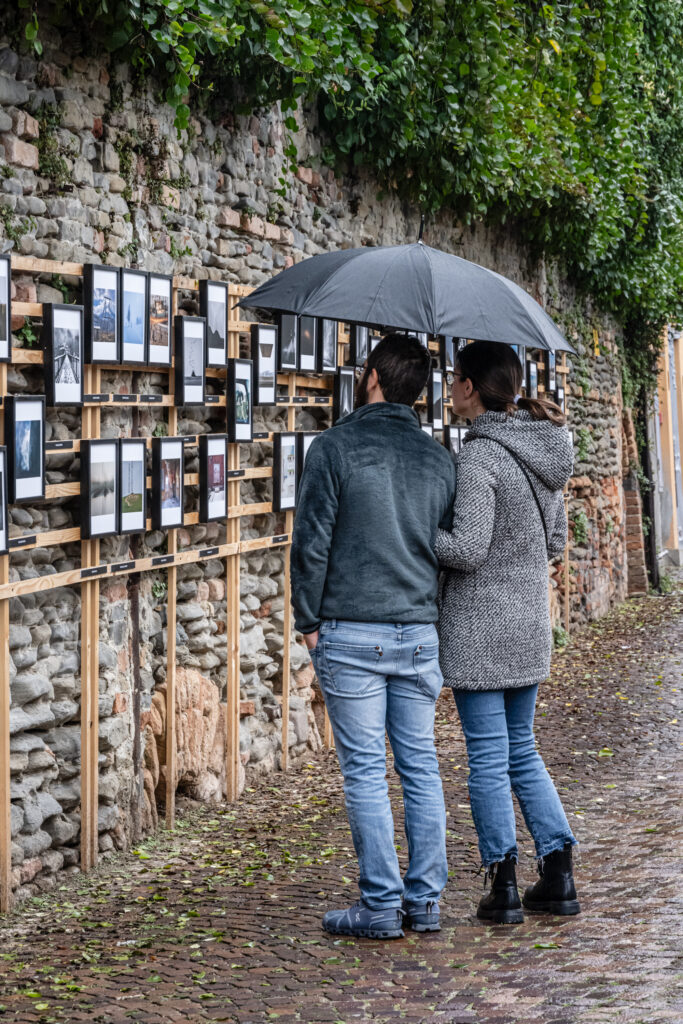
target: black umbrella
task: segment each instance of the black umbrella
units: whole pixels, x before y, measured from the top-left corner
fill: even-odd
[[[241,306],[348,321],[381,328],[389,325],[403,329],[464,338],[508,343],[555,351],[574,351],[550,318],[533,298],[518,285],[501,275],[476,264],[417,242],[393,247],[368,247],[335,251],[311,257],[280,273],[240,301]]]

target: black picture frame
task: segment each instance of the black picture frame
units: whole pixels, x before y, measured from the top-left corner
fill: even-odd
[[[459,339],[453,336],[439,336],[439,356],[441,369],[443,373],[454,372],[455,366],[455,360],[456,344]]]
[[[278,370],[282,372],[292,372],[297,370],[299,366],[298,359],[298,317],[293,314],[282,313],[278,317]]]
[[[184,522],[184,445],[182,437],[162,437],[152,439],[152,492],[151,515],[153,529],[163,530],[181,527]]]
[[[81,514],[81,539],[92,539],[116,535],[119,527],[120,495],[119,472],[119,444],[118,439],[81,440],[80,455],[80,466],[81,488],[80,496]]]
[[[144,532],[146,528],[147,512],[147,469],[146,444],[144,438],[128,438],[119,440],[119,513],[118,534],[123,535]]]
[[[338,366],[338,349],[339,327],[338,321],[321,317],[318,322],[318,363],[317,370],[321,373],[336,373]]]
[[[443,429],[443,444],[454,456],[458,454],[462,448],[464,442],[464,438],[469,428],[450,424],[452,425],[445,425]]]
[[[251,324],[251,356],[253,365],[254,383],[254,404],[258,406],[271,406],[276,405],[277,383],[278,345],[278,330],[275,325],[261,324]]]
[[[562,386],[557,386],[555,393],[555,401],[557,405],[558,405],[562,412],[566,414],[566,397],[565,388]]]
[[[203,317],[185,316],[175,316],[174,321],[175,347],[174,370],[175,394],[175,404],[180,407],[204,404],[206,393],[206,321]]]
[[[8,502],[13,503],[43,499],[45,495],[45,416],[46,400],[44,396],[8,396],[4,399],[5,413],[5,437],[8,441],[7,450],[7,457]],[[24,424],[28,424],[30,429],[25,428]]]
[[[349,354],[348,365],[363,367],[369,353],[369,327],[352,323],[349,328]]]
[[[202,434],[199,438],[199,507],[200,522],[205,523],[226,519],[228,512],[227,485],[228,449],[228,440],[226,434]]]
[[[545,354],[545,387],[547,392],[552,392],[556,391],[557,385],[557,375],[556,370],[557,368],[555,352],[548,350]]]
[[[147,304],[148,320],[147,343],[147,365],[171,367],[172,359],[172,336],[171,332],[172,308],[172,276],[150,272],[147,278]]]
[[[119,268],[103,265],[86,263],[83,267],[84,343],[85,362],[92,364],[114,364],[120,362],[120,312],[121,308],[120,291],[121,274]]]
[[[433,369],[430,378],[428,389],[428,400],[427,404],[428,416],[428,420],[432,425],[435,432],[443,429],[444,422],[443,381],[443,371],[439,369]]]
[[[227,416],[228,430],[228,438],[231,443],[250,442],[253,438],[253,361],[246,359],[236,358],[228,360]]]
[[[9,550],[8,505],[8,474],[7,447],[3,445],[0,448],[0,555],[7,554]]]
[[[296,431],[297,455],[297,493],[299,484],[303,471],[308,450],[313,440],[319,435],[320,431]]]
[[[316,372],[319,360],[318,353],[319,344],[318,335],[318,319],[310,316],[299,316],[298,333],[299,345],[298,366],[299,372]]]
[[[12,340],[11,335],[11,258],[10,254],[1,254],[0,259],[0,362],[10,363],[11,359]]]
[[[42,343],[44,358],[45,395],[48,406],[79,406],[83,404],[84,386],[83,382],[84,360],[84,308],[80,306],[58,303],[44,303],[43,310]]]
[[[527,362],[526,389],[526,397],[529,398],[534,399],[538,398],[538,366],[537,362],[531,360]]]
[[[333,423],[352,412],[354,407],[355,389],[355,367],[340,367],[334,377],[333,390]]]
[[[119,319],[121,340],[120,345],[120,360],[123,365],[147,365],[147,348],[149,323],[148,304],[148,274],[144,271],[127,268],[122,268],[120,274],[120,315]]]
[[[207,367],[218,368],[224,368],[227,364],[229,307],[229,287],[226,283],[213,281],[204,279],[199,281],[199,313],[206,321],[206,351],[205,362]]]
[[[298,487],[298,471],[297,466],[298,456],[297,437],[296,432],[275,432],[273,439],[273,494],[272,503],[273,511],[279,512],[295,509]]]

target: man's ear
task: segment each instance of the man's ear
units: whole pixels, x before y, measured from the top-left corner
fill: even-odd
[[[381,390],[377,371],[374,367],[373,369],[369,371],[367,381],[367,388],[368,392],[373,391],[377,389]]]

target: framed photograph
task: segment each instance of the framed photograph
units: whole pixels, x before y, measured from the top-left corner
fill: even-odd
[[[300,431],[296,433],[297,449],[297,489],[303,471],[306,458],[308,451],[313,440],[321,432],[315,431]]]
[[[8,553],[8,487],[7,464],[7,448],[4,446],[0,446],[0,555]]]
[[[292,314],[280,314],[278,322],[278,370],[284,372],[298,370],[298,317]]]
[[[421,426],[422,431],[429,435],[432,439],[434,435],[434,429],[431,423],[422,423]]]
[[[334,423],[353,411],[355,391],[355,371],[353,367],[341,367],[334,378],[333,395],[333,413],[332,418]]]
[[[308,316],[300,316],[298,329],[299,335],[299,370],[303,372],[315,372],[318,364],[318,322],[316,318]]]
[[[415,334],[418,339],[425,348],[428,348],[429,342],[429,336],[427,332],[415,332]]]
[[[382,340],[382,334],[371,334],[369,337],[369,352],[372,352]]]
[[[432,371],[431,378],[428,388],[428,419],[435,431],[441,430],[444,424],[443,417],[443,372],[436,369]]]
[[[351,366],[363,366],[369,353],[369,328],[356,324],[351,324],[349,334],[350,343],[349,348],[349,359],[348,361]]]
[[[199,282],[200,316],[206,319],[206,367],[225,367],[227,362],[228,330],[228,285],[224,283],[202,280]]]
[[[88,264],[83,265],[83,287],[85,342],[85,361],[90,364],[105,363],[116,363],[120,361],[119,330],[120,303],[119,296],[120,274],[118,268]]]
[[[440,336],[439,341],[440,358],[441,368],[444,373],[449,372],[453,372],[455,367],[455,358],[456,344],[459,339],[449,336]]]
[[[462,448],[468,428],[454,425],[446,425],[443,430],[443,442],[445,447],[451,451],[453,455],[457,455]]]
[[[557,405],[559,406],[563,413],[566,413],[566,404],[565,391],[564,387],[557,387],[555,394],[555,400]]]
[[[271,325],[253,324],[251,328],[251,352],[253,367],[255,387],[254,392],[254,404],[261,406],[276,405],[277,361],[277,328]]]
[[[119,478],[120,496],[118,533],[123,534],[143,532],[146,528],[147,505],[146,472],[146,445],[144,439],[121,439],[119,443]]]
[[[8,441],[7,457],[8,499],[10,503],[45,498],[44,473],[45,398],[41,396],[9,396],[4,399],[5,409],[5,437]]]
[[[208,435],[204,434],[199,436],[200,480],[200,522],[208,522],[227,518],[227,435]]]
[[[523,382],[524,380],[525,367],[526,357],[526,347],[519,345],[510,345],[512,349],[518,357],[522,366],[523,374]]]
[[[273,474],[273,511],[279,512],[295,508],[298,478],[297,469],[297,435],[293,432],[275,432],[274,437]]]
[[[182,438],[161,437],[152,439],[152,529],[166,529],[182,526],[184,521],[184,450]]]
[[[538,397],[538,364],[534,361],[527,361],[527,367],[526,390],[526,397],[534,399]]]
[[[171,321],[172,277],[168,275],[150,274],[148,278],[148,346],[147,361],[149,365],[158,365],[171,366]]]
[[[321,373],[336,373],[338,366],[338,322],[330,319],[318,319],[318,363],[317,370]]]
[[[42,341],[44,357],[45,391],[48,406],[68,405],[73,406],[81,405],[83,401],[83,368],[84,356],[83,333],[83,306],[46,303],[43,307]]]
[[[81,468],[81,538],[90,539],[117,534],[119,505],[118,482],[118,440],[111,440],[85,440],[81,442],[80,458]]]
[[[545,354],[545,387],[548,392],[554,392],[557,387],[556,364],[556,353],[548,350]]]
[[[11,258],[9,254],[0,255],[0,362],[9,362],[11,358]]]
[[[176,406],[199,405],[204,404],[206,375],[204,362],[206,351],[206,322],[203,317],[178,316],[174,318],[175,336],[175,358],[174,362],[175,378],[175,402]]]
[[[122,269],[120,275],[120,316],[121,338],[121,360],[122,364],[145,365],[147,360],[148,303],[147,272],[129,269]]]
[[[252,406],[253,398],[253,365],[251,360],[237,359],[229,359],[228,364],[228,389],[227,393],[228,437],[231,442],[243,442],[252,440],[253,428]]]

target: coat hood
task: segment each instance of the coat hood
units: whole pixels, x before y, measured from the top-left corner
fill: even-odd
[[[548,420],[534,420],[527,410],[519,410],[509,415],[503,412],[488,411],[475,419],[465,438],[466,442],[479,437],[487,437],[505,445],[542,484],[551,491],[563,490],[573,471],[573,445],[571,437],[566,427],[557,425]]]

